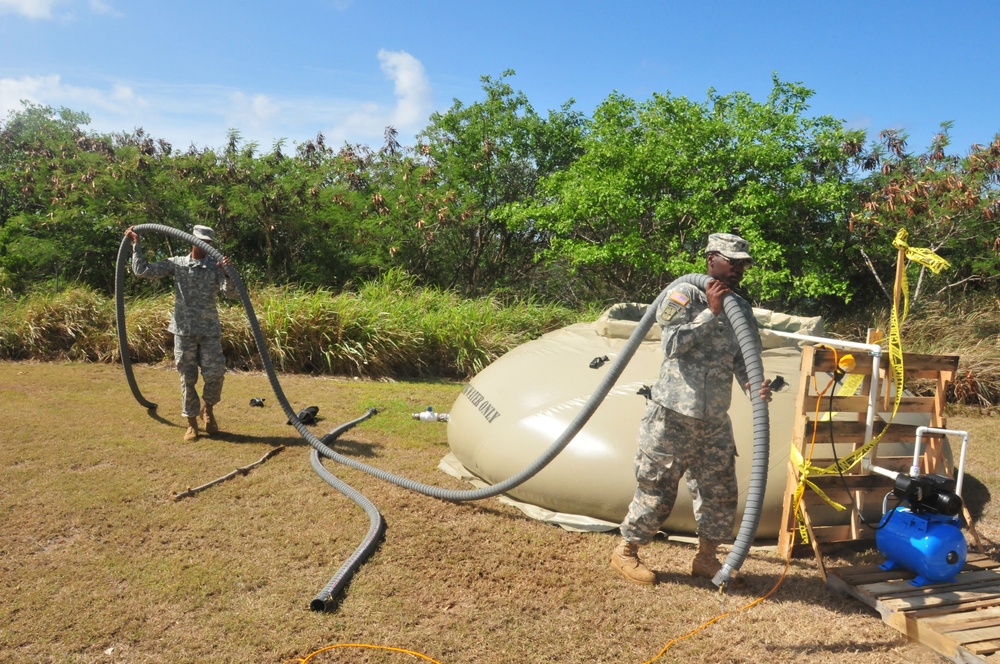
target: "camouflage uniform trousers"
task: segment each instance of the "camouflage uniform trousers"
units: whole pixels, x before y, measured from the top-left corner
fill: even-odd
[[[201,408],[196,386],[200,366],[204,382],[203,389],[203,397],[206,405],[213,406],[220,401],[226,367],[226,360],[222,349],[220,336],[174,335],[174,349],[175,365],[180,375],[182,402],[183,406],[182,415],[186,417],[197,417]]]
[[[693,499],[693,506],[699,537],[721,542],[731,542],[738,494],[735,466],[735,444],[729,417],[702,420],[684,416],[648,400],[645,415],[640,426],[635,464],[637,487],[627,515],[620,527],[623,539],[644,544],[652,540],[672,511],[681,477],[685,477]]]

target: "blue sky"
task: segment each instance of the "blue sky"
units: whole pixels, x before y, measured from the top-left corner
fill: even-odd
[[[447,109],[456,98],[467,104],[482,99],[480,77],[515,70],[511,82],[541,114],[571,99],[586,116],[615,90],[641,102],[660,92],[702,101],[710,87],[721,93],[744,91],[763,102],[771,88],[772,73],[815,90],[810,114],[834,116],[875,136],[885,127],[906,130],[912,150],[923,150],[944,120],[953,120],[951,153],[964,154],[973,142],[989,143],[1000,129],[999,47],[1000,3],[992,1],[760,1],[432,0],[406,2],[397,0],[0,0],[0,118],[25,100],[89,113],[95,132],[143,129],[181,148],[222,146],[231,127],[267,150],[280,138],[290,147],[323,132],[329,144],[360,143],[380,145],[385,125],[394,125],[408,146],[433,112]]]

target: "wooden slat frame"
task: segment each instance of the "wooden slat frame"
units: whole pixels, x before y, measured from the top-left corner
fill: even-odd
[[[806,459],[811,451],[813,466],[827,467],[833,464],[829,441],[832,432],[838,454],[860,448],[865,442],[866,419],[872,380],[872,365],[858,360],[853,373],[864,376],[860,395],[844,396],[823,394],[819,415],[822,419],[831,410],[836,414],[832,421],[816,420],[817,391],[824,389],[829,378],[824,375],[834,371],[837,359],[845,354],[816,346],[805,346],[802,353],[792,443]],[[902,396],[897,413],[928,413],[931,428],[946,428],[944,409],[947,386],[957,372],[959,356],[903,353],[904,375],[906,379],[929,379],[934,381],[935,393],[930,396]],[[872,539],[875,535],[861,523],[856,510],[852,510],[849,524],[821,522],[823,512],[831,509],[808,488],[802,502],[810,544],[822,576],[826,580],[826,570],[823,558],[823,546]],[[892,485],[891,480],[882,476],[865,473],[857,466],[840,475],[810,475],[809,479],[837,502],[852,500],[861,509],[870,500],[877,499],[879,506]],[[799,471],[789,462],[778,549],[790,556],[805,548],[795,545],[796,522],[792,504],[799,479]],[[948,472],[943,452],[943,436],[927,434],[921,461],[923,473]],[[917,426],[886,423],[876,415],[872,436],[884,432],[882,442],[914,443]],[[881,366],[877,402],[887,411],[893,408],[895,388],[889,367]],[[873,454],[872,459],[881,467],[906,473],[912,464],[912,457],[879,457]],[[978,545],[978,538],[971,526],[971,518],[966,509],[966,518]]]

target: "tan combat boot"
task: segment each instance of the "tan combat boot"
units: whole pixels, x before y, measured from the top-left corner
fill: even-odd
[[[202,415],[205,420],[205,430],[208,435],[219,433],[219,427],[213,413],[212,406],[205,404],[202,410]]]
[[[197,417],[188,417],[188,423],[189,425],[184,435],[184,441],[195,441],[199,438]]]
[[[615,549],[611,558],[611,567],[616,570],[627,579],[635,583],[646,585],[653,585],[656,580],[655,573],[648,568],[639,558],[637,553],[640,544],[623,539]]]
[[[699,538],[699,548],[692,565],[692,576],[711,579],[720,571],[722,566],[715,554],[720,543],[703,538]]]
[[[699,538],[699,548],[692,564],[692,576],[712,580],[718,572],[722,569],[722,565],[715,555],[720,543],[706,538]],[[733,571],[728,582],[729,587],[741,587],[745,585],[745,579]]]

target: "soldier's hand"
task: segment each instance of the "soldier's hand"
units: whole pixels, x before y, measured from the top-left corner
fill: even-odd
[[[758,393],[762,400],[768,403],[772,401],[771,379],[764,379],[761,385],[761,388]],[[749,393],[751,388],[749,380],[744,386],[747,393]]]
[[[134,233],[133,226],[129,226],[125,231],[124,235],[130,239],[134,245],[139,241],[139,237],[137,233]]]
[[[731,292],[730,288],[723,282],[717,279],[713,279],[708,282],[705,290],[708,302],[708,307],[717,318],[723,314],[723,297]]]

